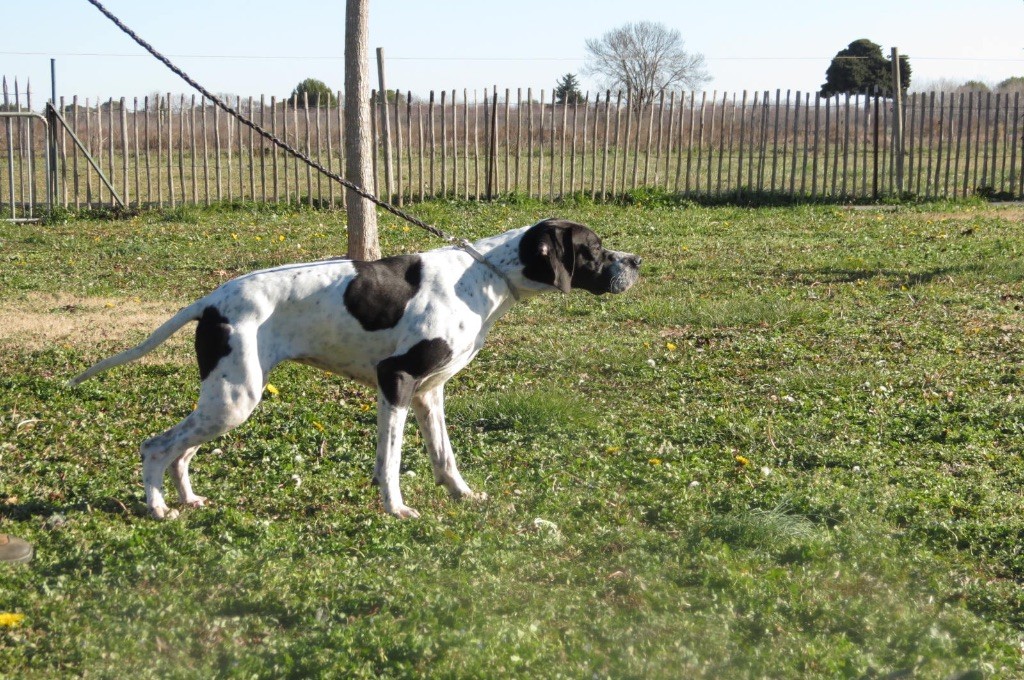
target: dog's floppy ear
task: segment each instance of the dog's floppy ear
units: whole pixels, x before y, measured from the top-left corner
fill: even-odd
[[[573,246],[571,229],[542,223],[533,228],[521,244],[521,259],[524,264],[524,274],[527,278],[552,285],[567,294],[570,290],[575,263],[575,255]]]

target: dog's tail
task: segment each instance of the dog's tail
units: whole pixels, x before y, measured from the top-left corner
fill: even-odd
[[[69,385],[77,385],[93,376],[116,366],[137,360],[152,351],[188,322],[197,320],[201,317],[203,309],[209,304],[204,298],[184,308],[154,331],[149,337],[137,346],[102,360],[69,381]]]

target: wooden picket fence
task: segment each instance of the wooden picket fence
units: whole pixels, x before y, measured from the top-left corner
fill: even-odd
[[[481,200],[515,194],[549,201],[576,194],[606,201],[640,190],[658,190],[698,200],[753,201],[771,197],[813,201],[871,201],[899,194],[927,198],[954,198],[978,194],[1007,198],[1024,198],[1024,126],[1019,93],[918,93],[904,98],[902,163],[898,163],[892,100],[881,95],[825,98],[799,91],[721,93],[667,92],[642,109],[630,105],[627,93],[609,93],[558,103],[551,92],[481,90],[442,91],[420,98],[389,91],[386,98],[373,93],[376,192],[399,204],[439,197]],[[238,201],[298,203],[324,207],[344,205],[343,189],[272,145],[209,103],[192,97],[166,95],[131,99],[60,98],[59,108],[70,129],[55,126],[55,204],[74,209],[103,206],[168,207]],[[343,112],[337,104],[315,107],[304,101],[263,96],[231,99],[232,107],[335,172],[344,172]],[[4,118],[0,132],[0,216],[36,215],[46,198],[45,131],[32,119]],[[4,110],[32,110],[31,93],[9,92],[4,80]],[[70,137],[75,133],[115,191],[111,192]]]

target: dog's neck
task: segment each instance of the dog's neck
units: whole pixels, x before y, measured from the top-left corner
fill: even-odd
[[[473,257],[477,261],[499,277],[505,284],[511,296],[516,302],[520,301],[522,296],[517,286],[505,272],[500,267],[489,260],[487,256],[480,252],[472,243],[464,239],[460,246]]]

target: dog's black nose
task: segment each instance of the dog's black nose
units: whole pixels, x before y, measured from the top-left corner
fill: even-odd
[[[636,255],[632,255],[626,258],[627,263],[635,267],[639,268],[642,262],[642,258]]]

